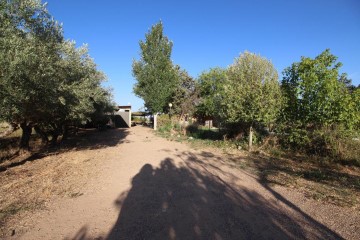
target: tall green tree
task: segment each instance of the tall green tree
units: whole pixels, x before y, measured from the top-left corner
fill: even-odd
[[[208,117],[212,117],[219,121],[222,119],[223,115],[222,107],[223,101],[224,95],[225,97],[224,91],[224,87],[227,82],[227,70],[220,68],[213,68],[208,71],[201,74],[198,78],[198,82],[197,86],[200,99],[199,103],[197,106],[196,114],[200,117],[204,118]]]
[[[339,117],[340,121],[339,122],[344,125],[347,129],[354,130],[360,130],[360,89],[358,86],[357,88],[351,85],[350,88],[343,90],[342,94],[341,103],[342,109]]]
[[[339,70],[342,64],[337,61],[337,57],[332,54],[329,49],[327,49],[313,59],[308,57],[302,57],[300,62],[296,62],[284,70],[284,76],[282,82],[282,89],[286,100],[286,104],[284,110],[284,116],[287,122],[294,123],[298,123],[305,127],[311,125],[316,127],[320,127],[337,123],[346,123],[350,120],[347,116],[346,112],[352,110],[348,109],[351,99],[349,92],[349,81],[344,74],[339,75]]]
[[[176,68],[177,71],[178,83],[172,96],[170,101],[172,104],[172,113],[177,114],[183,116],[187,114],[192,116],[195,110],[195,106],[198,101],[198,94],[195,80],[188,74],[186,70],[181,69],[179,65]]]
[[[253,128],[254,123],[261,123],[267,125],[269,125],[275,121],[281,109],[281,95],[280,86],[278,80],[278,75],[276,70],[271,62],[265,58],[249,52],[243,52],[228,69],[228,80],[225,86],[223,103],[225,107],[224,109],[228,123],[241,123],[246,124],[249,128],[249,147],[251,151]]]
[[[176,70],[171,60],[172,43],[163,33],[163,26],[162,21],[152,26],[151,30],[145,35],[145,41],[140,41],[141,56],[139,60],[133,62],[133,74],[137,81],[134,87],[134,93],[145,101],[145,106],[154,113],[167,111],[169,102],[171,101],[171,97],[174,93],[179,81]]]

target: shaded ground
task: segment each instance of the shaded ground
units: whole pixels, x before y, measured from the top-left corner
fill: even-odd
[[[177,167],[171,158],[164,159],[158,168],[154,168],[147,163],[133,179],[131,189],[126,196],[121,195],[116,202],[121,210],[118,220],[106,239],[264,239],[270,237],[274,239],[304,238],[319,239],[336,239],[341,237],[325,226],[315,221],[298,208],[286,201],[278,194],[275,199],[266,198],[253,189],[239,188],[233,183],[225,181],[221,178],[209,172],[205,169],[198,169],[198,166],[192,164],[192,155],[184,164]],[[293,212],[291,215],[277,204],[276,200],[282,201],[290,207]],[[238,178],[233,176],[233,181],[242,181]]]
[[[72,171],[84,171],[83,175],[67,179],[67,185],[72,184],[78,188],[77,196],[53,197],[44,210],[36,211],[18,222],[7,222],[6,237],[24,239],[193,239],[358,239],[360,235],[359,223],[360,219],[358,210],[326,204],[305,198],[303,194],[295,190],[280,186],[270,186],[259,177],[239,168],[234,167],[234,163],[243,161],[247,156],[229,157],[218,152],[206,150],[194,150],[183,144],[170,141],[154,136],[151,130],[143,127],[137,126],[126,132],[107,131],[103,133],[104,138],[97,143],[89,141],[89,146],[77,150],[60,153],[50,159],[62,158],[68,164],[78,161],[77,166],[72,164]],[[30,167],[35,164],[43,163],[43,159],[19,166],[4,172]],[[75,153],[85,154],[87,161],[81,160]],[[22,231],[18,231],[18,226],[27,225]],[[74,181],[82,181],[87,180],[82,184],[75,184]],[[70,163],[66,158],[74,158]],[[14,237],[10,236],[15,228]],[[108,137],[111,144],[106,144]],[[111,136],[117,140],[111,141]],[[7,179],[3,178],[2,183]]]

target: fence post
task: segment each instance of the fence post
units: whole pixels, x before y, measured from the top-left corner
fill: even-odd
[[[157,113],[154,114],[153,122],[154,120],[153,125],[153,129],[156,130],[157,130]]]

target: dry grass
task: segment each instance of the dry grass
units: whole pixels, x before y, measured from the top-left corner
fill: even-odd
[[[18,147],[22,131],[21,129],[17,129],[17,130],[13,132],[5,137],[0,138],[0,168],[1,170],[1,166],[5,166],[7,164],[4,162],[12,162],[14,158],[18,157],[19,153],[19,149]],[[32,132],[32,137],[30,141],[30,147],[31,145],[33,151],[35,152],[42,148],[43,146],[41,143],[40,139],[35,135],[35,131]],[[8,128],[8,124],[3,122],[4,123],[0,123],[0,133],[6,131]]]
[[[7,138],[3,139],[0,139],[0,164],[1,164],[5,161],[10,159],[18,154],[18,138]]]
[[[0,122],[0,133],[1,133],[7,130],[8,128],[8,124],[5,122]]]
[[[87,156],[86,152],[92,150],[85,150],[81,152],[70,152],[50,155],[35,161],[25,163],[25,164],[0,173],[0,189],[1,193],[0,200],[0,223],[5,224],[11,217],[24,210],[29,211],[41,208],[46,207],[46,203],[55,197],[77,197],[82,195],[82,188],[90,174],[89,168],[93,168],[92,163]]]
[[[83,188],[86,183],[97,174],[101,159],[94,157],[101,147],[106,147],[98,143],[95,138],[104,134],[111,139],[110,133],[94,131],[88,133],[93,136],[88,138],[87,133],[77,139],[73,139],[71,145],[55,149],[43,149],[39,152],[35,153],[33,152],[10,158],[0,164],[0,166],[10,166],[14,163],[21,163],[17,166],[13,167],[8,167],[6,171],[0,169],[0,240],[4,235],[9,236],[9,226],[18,229],[26,229],[26,226],[19,226],[19,220],[28,215],[34,210],[45,208],[52,199],[62,197],[75,198],[83,195]],[[38,143],[32,142],[33,149]],[[91,144],[88,142],[94,142],[94,146],[85,144]],[[1,149],[2,154],[7,155],[3,152],[7,149]],[[76,146],[81,143],[83,147]]]
[[[263,153],[256,153],[254,154],[249,154],[248,161],[248,166],[257,171],[264,184],[276,184],[298,189],[303,192],[305,196],[316,200],[334,204],[340,206],[360,209],[360,168],[355,166],[346,166],[330,162],[321,162],[317,159],[310,159],[306,156],[285,156],[281,157],[277,155],[276,157]]]
[[[4,161],[13,157],[17,155],[18,153],[18,145],[21,134],[21,130],[19,128],[18,130],[7,136],[2,138],[0,138],[0,164]],[[7,125],[1,122],[0,127],[0,133],[6,131],[7,129]]]

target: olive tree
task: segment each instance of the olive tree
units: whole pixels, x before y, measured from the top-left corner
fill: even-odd
[[[104,116],[105,112],[111,112],[111,94],[109,90],[103,88],[101,84],[106,78],[105,74],[97,70],[96,65],[88,53],[87,45],[77,48],[74,41],[63,41],[61,51],[61,58],[58,63],[57,74],[58,73],[56,90],[56,100],[52,105],[52,109],[49,113],[49,117],[38,122],[35,126],[36,131],[47,141],[48,136],[51,136],[52,144],[56,143],[58,136],[62,135],[64,140],[67,136],[67,130],[69,125],[77,125],[91,121],[97,121]]]
[[[105,78],[105,74],[97,70],[96,65],[89,55],[86,47],[76,48],[74,42],[64,40],[61,26],[52,18],[41,1],[33,0],[11,0],[9,1],[0,1],[0,116],[0,120],[8,122],[12,127],[18,125],[23,129],[20,144],[21,149],[28,149],[31,133],[34,127],[46,142],[49,136],[53,137],[51,142],[56,143],[57,137],[61,134],[66,135],[66,125],[70,123],[85,121],[110,108],[111,93],[100,85]]]
[[[63,38],[61,26],[55,22],[48,13],[45,7],[40,1],[32,0],[23,1],[17,0],[10,1],[1,1],[0,9],[0,99],[2,99],[0,103],[0,119],[8,122],[12,124],[19,124],[23,132],[20,144],[21,148],[26,149],[29,147],[29,141],[33,124],[42,119],[49,117],[48,113],[56,99],[56,91],[58,84],[56,74],[57,63],[60,58],[58,51]]]

